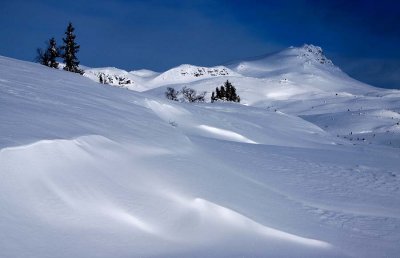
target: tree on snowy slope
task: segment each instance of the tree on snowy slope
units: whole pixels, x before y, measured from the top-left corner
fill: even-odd
[[[76,35],[74,33],[74,27],[73,27],[71,22],[70,22],[67,28],[65,33],[66,37],[64,38],[63,39],[64,45],[60,48],[64,51],[63,52],[62,56],[64,60],[65,66],[63,69],[67,71],[83,74],[83,72],[78,68],[79,64],[79,62],[76,56],[76,54],[79,50],[80,46],[75,42]]]
[[[185,86],[185,88],[184,86],[180,92],[181,92],[183,96],[183,99],[188,102],[204,102],[205,100],[205,98],[206,92],[202,92],[198,94],[197,95],[197,91],[191,88],[189,88]]]
[[[168,87],[165,93],[166,98],[171,100],[178,101],[178,94],[180,94],[180,92],[171,87]]]
[[[174,88],[168,87],[165,93],[166,98],[171,100],[183,102],[192,102],[190,103],[197,102],[204,102],[205,98],[206,92],[202,92],[198,94],[197,95],[197,91],[191,88],[189,88],[185,86],[179,91],[175,90]],[[179,97],[180,94],[183,97]]]
[[[59,53],[59,49],[57,47],[56,42],[54,38],[54,37],[49,40],[49,45],[47,51],[49,58],[49,65],[47,66],[57,69],[59,64],[56,60],[56,58],[60,57]]]
[[[217,86],[216,91],[216,93],[212,92],[211,101],[212,102],[216,101],[217,100],[231,101],[234,102],[240,102],[240,98],[237,94],[236,92],[236,88],[227,80],[219,89]]]
[[[47,48],[44,52],[42,49],[38,48],[37,50],[37,54],[36,61],[42,64],[43,65],[54,68],[58,68],[58,63],[55,59],[59,57],[59,52],[57,46],[56,47],[56,42],[54,38],[51,38],[47,43]]]

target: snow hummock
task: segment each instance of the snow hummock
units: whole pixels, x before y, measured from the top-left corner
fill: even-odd
[[[140,69],[138,70],[130,71],[130,73],[136,76],[143,77],[147,77],[145,78],[151,77],[155,77],[160,74],[159,73],[151,70],[145,69]]]
[[[93,68],[85,69],[84,76],[96,82],[100,83],[128,89],[138,91],[144,91],[150,89],[145,86],[146,83],[158,75],[158,73],[153,71],[144,69],[130,72],[120,69],[113,67],[106,67],[102,68]]]
[[[148,71],[128,72],[113,68],[85,69],[86,77],[0,56],[0,231],[0,257],[363,257],[396,257],[400,250],[400,196],[399,149],[400,91],[375,88],[352,79],[326,60],[321,63],[323,53],[318,47],[306,46],[287,50],[259,59],[241,61],[218,69],[213,76],[205,67],[201,75],[195,76],[198,67],[187,65],[159,74]],[[236,87],[243,103],[182,103],[166,100],[163,94],[165,87],[189,87],[210,92],[229,79]],[[133,80],[131,85],[99,85],[95,78],[97,72]]]

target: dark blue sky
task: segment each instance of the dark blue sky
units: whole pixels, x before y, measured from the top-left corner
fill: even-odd
[[[1,37],[0,50],[1,55],[32,61],[37,47],[44,47],[44,41],[53,36],[60,42],[69,20],[76,26],[77,42],[82,46],[78,56],[82,64],[93,67],[113,66],[129,70],[144,68],[161,71],[183,63],[210,66],[241,58],[260,55],[283,49],[292,45],[297,46],[307,43],[315,44],[321,46],[329,58],[346,72],[357,79],[377,86],[389,88],[400,88],[400,1],[341,0],[323,1],[301,0],[297,1],[215,0],[192,1],[164,0],[131,1],[125,0],[106,1],[102,0],[74,1],[70,0],[44,1],[0,0],[0,33]]]

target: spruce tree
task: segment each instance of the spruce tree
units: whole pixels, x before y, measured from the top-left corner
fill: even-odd
[[[68,71],[82,74],[83,72],[78,68],[79,64],[79,62],[76,56],[76,54],[79,50],[80,46],[75,42],[76,35],[74,33],[74,27],[73,27],[71,22],[70,22],[67,28],[65,33],[66,37],[64,38],[63,39],[64,44],[61,48],[63,51],[63,57],[65,65],[64,70]]]
[[[220,95],[222,100],[226,100],[226,90],[224,86],[221,86],[220,91]]]
[[[215,102],[214,101],[219,99],[220,100],[238,102],[240,102],[240,98],[237,94],[236,92],[236,88],[227,80],[224,84],[225,85],[220,86],[220,88],[216,87],[216,92],[215,96],[213,91],[211,98],[211,102]]]
[[[49,40],[49,45],[47,51],[46,51],[49,57],[49,61],[48,66],[57,69],[59,64],[56,60],[60,55],[59,54],[58,47],[57,49],[55,38],[54,40],[54,37]]]
[[[240,102],[240,98],[237,94],[236,92],[236,88],[232,86],[231,89],[231,100],[236,102]]]
[[[216,93],[215,98],[217,99],[221,99],[221,96],[220,91],[218,87],[216,87]]]
[[[47,42],[47,46],[46,50],[43,50],[39,48],[37,50],[37,54],[36,61],[43,65],[54,68],[58,68],[58,63],[55,58],[59,57],[59,54],[58,49],[56,45],[56,42],[54,38],[52,38]]]
[[[225,97],[227,101],[231,101],[232,96],[231,92],[232,94],[232,84],[227,80],[224,84],[226,90],[225,93]]]

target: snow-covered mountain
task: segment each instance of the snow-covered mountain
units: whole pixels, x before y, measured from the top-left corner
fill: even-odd
[[[144,69],[136,71],[129,72],[116,68],[94,68],[86,69],[84,76],[97,82],[130,89],[137,91],[145,91],[165,85],[179,83],[188,83],[208,78],[212,78],[224,76],[237,76],[239,75],[228,68],[223,66],[211,67],[203,67],[184,64],[171,69],[161,74],[153,71]]]
[[[375,88],[352,79],[329,61],[318,47],[307,45],[260,58],[232,63],[224,67],[206,68],[184,65],[160,74],[146,70],[128,72],[113,68],[86,68],[86,77],[0,56],[0,192],[0,257],[397,257],[400,250],[400,158],[400,91]],[[181,103],[167,100],[163,95],[166,87],[189,87],[210,92],[227,80],[234,83],[243,103]],[[104,74],[111,86],[99,84],[99,73]]]
[[[151,83],[161,86],[162,85],[180,83],[186,83],[204,79],[209,78],[229,76],[237,76],[237,74],[228,68],[223,66],[210,67],[210,68],[206,67],[202,67],[185,64],[171,69],[157,76]]]
[[[359,144],[372,142],[400,147],[400,139],[397,115],[400,111],[400,92],[396,90],[387,90],[373,87],[351,78],[329,60],[323,53],[322,48],[311,45],[306,45],[297,48],[292,47],[274,54],[231,63],[226,66],[236,73],[222,77],[212,78],[182,83],[174,80],[169,80],[166,86],[151,88],[147,93],[163,98],[166,87],[172,86],[178,90],[185,86],[193,88],[201,92],[208,91],[207,97],[210,101],[211,93],[218,86],[222,85],[224,81],[229,80],[234,84],[243,104],[302,117],[302,118],[317,124],[325,130],[338,137],[350,140],[356,140]],[[389,116],[375,114],[389,114],[393,114]],[[315,117],[320,118],[315,122]]]
[[[252,77],[262,77],[269,76],[278,72],[284,73],[286,71],[291,72],[293,69],[297,71],[304,70],[312,68],[316,68],[324,70],[331,70],[335,71],[340,69],[333,64],[324,54],[322,48],[317,46],[305,44],[301,47],[291,47],[282,51],[264,56],[257,57],[242,61],[233,62],[228,65],[231,69],[241,74]]]
[[[103,68],[88,68],[83,71],[85,71],[84,76],[92,80],[102,84],[106,84],[123,88],[125,88],[137,91],[144,91],[150,89],[144,86],[148,81],[156,77],[159,73],[150,70],[142,69],[141,70],[128,72],[124,70],[113,67],[105,67]]]

